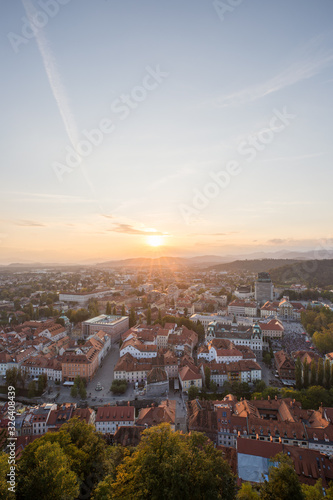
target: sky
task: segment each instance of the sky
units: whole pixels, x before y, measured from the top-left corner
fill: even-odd
[[[0,3],[1,105],[0,263],[23,262],[89,262],[147,256],[244,255],[260,251],[332,249],[332,148],[333,48],[333,0],[163,0],[17,0]]]

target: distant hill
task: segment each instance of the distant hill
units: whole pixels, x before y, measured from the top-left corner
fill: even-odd
[[[286,265],[276,268],[272,268],[270,272],[272,280],[275,284],[287,284],[293,282],[307,285],[309,287],[317,287],[315,286],[324,287],[333,286],[333,259],[326,259],[324,260],[309,260]]]
[[[112,268],[131,267],[135,267],[139,268],[141,267],[162,266],[174,268],[175,267],[185,267],[190,265],[188,259],[184,258],[176,257],[160,257],[158,258],[132,258],[121,260],[116,260],[104,262],[96,264],[96,267],[101,268]]]
[[[281,266],[292,265],[300,261],[289,259],[254,259],[252,260],[237,260],[232,262],[221,264],[215,265],[208,268],[208,270],[224,271],[229,272],[251,272],[255,273],[264,272],[269,272],[273,269],[280,268]]]

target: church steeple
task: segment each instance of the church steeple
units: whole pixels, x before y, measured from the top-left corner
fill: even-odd
[[[259,322],[255,322],[255,323],[252,328],[252,339],[257,339],[255,338],[261,339],[262,337],[262,331],[258,323]]]

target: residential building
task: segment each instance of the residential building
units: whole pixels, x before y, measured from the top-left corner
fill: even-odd
[[[292,358],[291,359],[285,351],[281,350],[274,353],[275,364],[280,378],[284,380],[289,381],[292,383],[295,381],[295,364]]]
[[[202,376],[199,369],[194,365],[189,366],[184,366],[179,369],[179,379],[181,388],[183,392],[187,392],[192,385],[200,389],[202,386]]]
[[[100,432],[104,434],[114,434],[120,426],[129,426],[134,425],[135,421],[135,410],[134,406],[128,406],[106,406],[98,407],[95,419],[95,423],[96,431]]]
[[[260,321],[259,324],[260,328],[261,328],[263,340],[266,341],[269,339],[277,339],[281,340],[283,336],[284,332],[284,327],[281,321],[280,321],[276,319],[271,319],[266,322],[264,321]]]
[[[147,408],[142,408],[136,421],[136,425],[146,427],[146,428],[159,425],[161,423],[169,423],[172,430],[175,430],[176,411],[176,407],[177,401],[173,400],[166,400],[161,402],[158,406],[151,406]]]
[[[238,316],[253,317],[257,317],[257,304],[254,302],[249,302],[245,300],[237,299],[233,300],[228,306],[228,314]]]
[[[89,381],[93,378],[96,371],[99,365],[98,361],[98,357],[99,351],[92,347],[86,354],[78,354],[66,352],[61,358],[62,372],[62,381],[74,381],[75,377],[79,376]]]

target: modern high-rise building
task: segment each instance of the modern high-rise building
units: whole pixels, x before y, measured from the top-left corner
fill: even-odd
[[[262,273],[258,273],[258,277],[255,283],[255,300],[261,305],[268,301],[273,301],[273,295],[274,287],[269,273],[265,272],[260,272]]]

